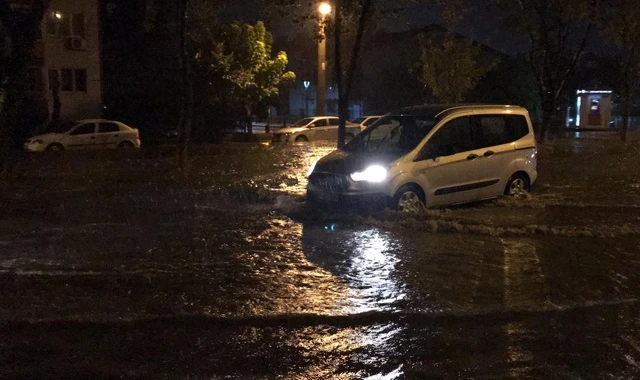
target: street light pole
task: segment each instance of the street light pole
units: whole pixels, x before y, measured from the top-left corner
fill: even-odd
[[[319,12],[321,17],[319,26],[320,28],[320,40],[318,46],[318,78],[316,100],[316,116],[323,116],[325,113],[325,107],[326,97],[325,93],[326,89],[326,72],[327,68],[326,55],[326,38],[325,27],[326,17],[331,11],[331,5],[325,1],[319,4]]]

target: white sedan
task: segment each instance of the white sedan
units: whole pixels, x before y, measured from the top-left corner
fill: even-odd
[[[351,121],[351,124],[352,123],[360,125],[360,129],[363,130],[365,129],[381,118],[381,116],[364,116]]]
[[[90,120],[82,120],[74,122],[72,127],[67,132],[59,133],[49,133],[36,136],[27,140],[24,145],[24,149],[31,152],[50,151],[61,151],[69,149],[99,149],[118,148],[127,149],[140,148],[141,144],[138,130],[130,127],[120,122],[100,119],[94,119]]]
[[[279,129],[273,134],[272,141],[277,142],[301,142],[323,140],[330,140],[337,141],[338,137],[338,132],[339,118],[334,116],[320,116],[305,118],[300,120],[288,127]],[[345,140],[349,141],[359,133],[360,129],[359,125],[347,122]]]

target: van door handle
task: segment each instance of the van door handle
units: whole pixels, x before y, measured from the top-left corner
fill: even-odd
[[[471,155],[467,156],[467,160],[473,160],[479,157],[478,155],[474,154],[469,154]]]
[[[495,154],[493,153],[495,152],[488,150],[490,151],[488,151],[484,153],[484,157],[489,157]]]

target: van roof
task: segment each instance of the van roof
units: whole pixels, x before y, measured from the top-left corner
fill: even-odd
[[[445,117],[450,114],[460,110],[469,110],[494,108],[495,109],[508,109],[525,111],[525,109],[519,106],[499,104],[428,104],[426,105],[421,105],[402,108],[390,113],[392,115],[401,115],[406,114],[421,115],[434,118],[441,117]]]

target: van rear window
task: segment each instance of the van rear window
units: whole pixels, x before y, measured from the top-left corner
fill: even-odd
[[[484,146],[492,146],[510,143],[518,140],[529,133],[527,121],[525,117],[521,115],[484,115],[479,117],[479,122],[482,133]]]

